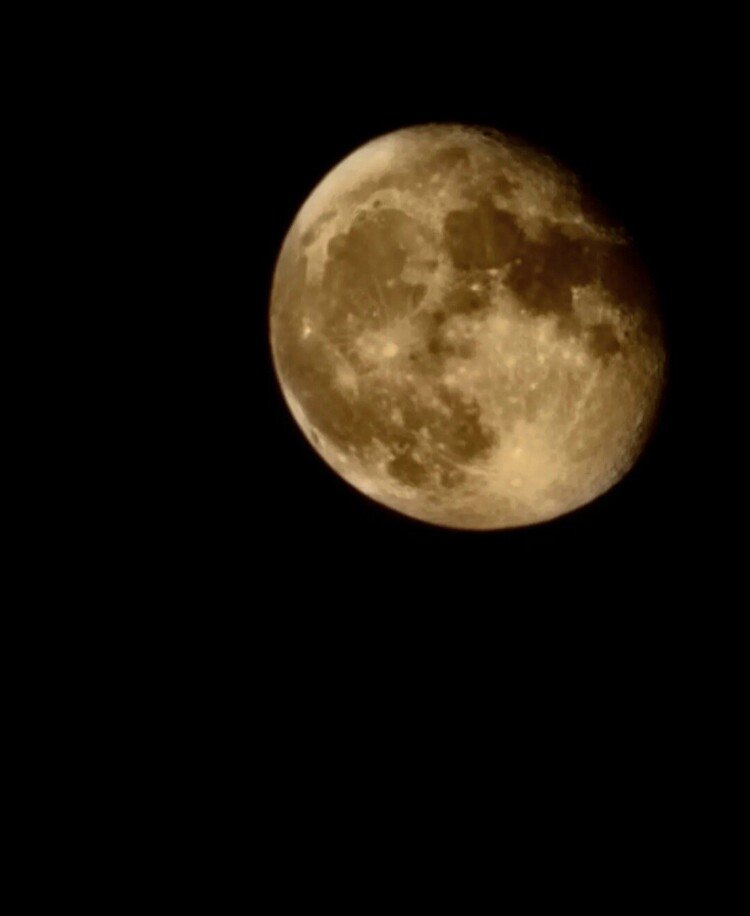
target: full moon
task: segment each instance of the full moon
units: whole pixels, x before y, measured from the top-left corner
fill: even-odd
[[[415,519],[458,529],[497,529],[529,525],[552,519],[591,502],[618,482],[636,462],[654,424],[664,383],[666,355],[663,327],[653,286],[628,234],[591,199],[579,178],[547,155],[495,130],[459,125],[424,125],[396,131],[368,142],[335,166],[306,199],[289,229],[276,264],[271,297],[270,328],[274,366],[287,406],[311,446],[346,482],[379,503]]]

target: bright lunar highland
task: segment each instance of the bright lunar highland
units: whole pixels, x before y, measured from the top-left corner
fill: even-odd
[[[653,427],[664,383],[666,355],[663,330],[654,289],[626,231],[602,212],[575,176],[546,155],[494,130],[456,125],[426,125],[400,130],[373,140],[340,162],[316,187],[298,213],[284,241],[274,274],[270,319],[272,355],[282,392],[295,420],[315,450],[350,485],[380,503],[416,519],[454,528],[493,529],[528,525],[551,519],[590,502],[618,482],[635,463]]]

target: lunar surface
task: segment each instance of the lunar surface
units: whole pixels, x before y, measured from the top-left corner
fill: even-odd
[[[658,305],[651,283],[628,235],[590,199],[578,178],[546,155],[496,131],[458,125],[424,125],[378,137],[343,160],[318,185],[299,211],[284,241],[275,270],[270,313],[271,344],[276,373],[291,414],[315,450],[348,483],[376,501],[416,519],[452,528],[493,529],[528,525],[551,519],[590,502],[620,480],[637,460],[654,423],[664,381],[666,352]]]

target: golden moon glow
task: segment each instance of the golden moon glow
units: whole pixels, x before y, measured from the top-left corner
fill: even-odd
[[[553,518],[591,501],[618,482],[637,459],[653,425],[664,381],[665,345],[653,288],[626,232],[606,218],[584,192],[577,177],[546,156],[498,132],[459,125],[428,125],[405,129],[373,140],[339,163],[314,190],[293,221],[277,261],[271,300],[271,341],[275,369],[286,401],[300,428],[319,455],[349,484],[386,506],[423,521],[456,528],[491,529],[526,525]]]

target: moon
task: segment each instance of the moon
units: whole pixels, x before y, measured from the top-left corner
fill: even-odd
[[[495,130],[451,123],[408,127],[370,141],[335,166],[306,199],[287,233],[277,261],[271,293],[270,332],[273,363],[287,405],[305,437],[320,456],[346,482],[383,505],[415,519],[450,528],[479,530],[519,527],[550,520],[589,503],[616,484],[636,462],[655,423],[665,378],[666,345],[655,289],[629,235],[592,200],[579,178],[546,154]]]

